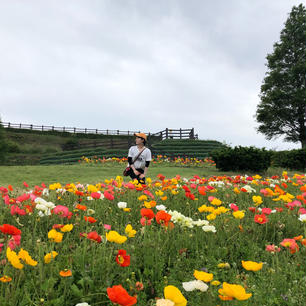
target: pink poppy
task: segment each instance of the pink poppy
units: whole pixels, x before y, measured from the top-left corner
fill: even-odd
[[[111,225],[107,224],[105,224],[103,225],[106,230],[111,230]]]
[[[276,252],[280,252],[281,248],[280,250],[280,247],[278,247],[273,244],[271,245],[266,245],[266,251],[271,252],[271,253],[274,252],[274,253]]]
[[[239,209],[239,208],[236,204],[232,203],[231,202],[230,207],[231,209],[235,211],[238,211]]]
[[[26,194],[26,193],[16,198],[16,201],[21,202],[23,202],[29,199],[30,199],[30,194]]]
[[[21,215],[26,215],[26,211],[22,209],[21,209],[16,205],[12,205],[11,208],[11,215],[16,215],[14,214]]]
[[[154,199],[154,195],[148,190],[144,190],[143,192],[144,194],[149,196],[153,199]]]
[[[152,219],[147,219],[146,217],[142,217],[140,220],[140,222],[142,226],[151,225]]]
[[[20,245],[21,235],[13,235],[11,239],[9,240],[8,245],[9,246],[11,250],[13,250],[18,246]]]
[[[58,205],[53,209],[53,213],[60,216],[61,217],[65,217],[69,216],[69,211],[68,207],[62,205]]]
[[[303,207],[301,207],[298,212],[298,214],[306,214],[306,209]]]

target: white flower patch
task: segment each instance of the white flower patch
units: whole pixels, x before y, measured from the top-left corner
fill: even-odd
[[[306,223],[306,214],[301,214],[299,218],[297,219],[300,221],[304,223]]]
[[[208,185],[213,186],[221,187],[225,187],[225,183],[222,181],[217,181],[213,182],[209,182]]]
[[[51,211],[56,205],[54,203],[50,202],[48,202],[42,198],[38,197],[33,201],[36,203],[35,209],[39,210],[38,214],[40,217],[47,216],[51,215]]]
[[[158,210],[162,210],[166,211],[167,208],[163,205],[157,205],[156,208]]]
[[[216,230],[215,226],[211,225],[206,225],[202,227],[203,231],[206,232],[211,232],[215,233],[216,231]]]
[[[127,207],[127,203],[125,202],[118,202],[117,205],[119,209],[125,209]]]
[[[252,193],[252,192],[256,193],[256,190],[250,186],[248,185],[246,185],[241,188],[244,188],[248,193]]]
[[[208,285],[202,281],[200,280],[192,280],[194,281],[184,282],[182,284],[183,288],[187,291],[199,290],[203,292],[206,292],[208,288]]]

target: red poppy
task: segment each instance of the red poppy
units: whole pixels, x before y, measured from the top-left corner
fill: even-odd
[[[98,221],[92,217],[88,216],[90,217],[84,216],[84,220],[90,223],[94,223]]]
[[[142,208],[140,212],[141,212],[141,216],[147,218],[149,220],[151,220],[155,216],[153,211],[150,209],[146,208]]]
[[[25,182],[23,182],[23,185],[27,188],[30,186]]]
[[[99,243],[100,243],[102,239],[100,235],[95,231],[93,231],[87,234],[87,236],[88,239],[95,241]]]
[[[108,191],[105,191],[104,193],[104,197],[109,200],[114,200],[114,196]]]
[[[8,190],[13,191],[13,189],[12,185],[8,185]]]
[[[114,303],[116,303],[122,306],[131,306],[136,304],[137,302],[137,298],[129,295],[127,291],[120,285],[115,285],[115,286],[107,288],[107,293],[110,300]]]
[[[100,199],[101,197],[101,193],[97,192],[92,192],[91,195],[92,198],[96,199]]]
[[[157,177],[162,181],[166,180],[165,179],[165,176],[161,174],[158,174]]]
[[[265,214],[262,214],[258,215],[258,214],[254,216],[254,220],[255,222],[260,224],[264,224],[268,222],[268,219]]]
[[[75,192],[76,195],[80,196],[84,196],[84,192],[77,190]]]
[[[162,224],[163,225],[168,226],[168,224],[171,219],[171,215],[167,213],[163,210],[159,210],[161,211],[158,211],[155,217],[158,224]]]
[[[118,253],[116,257],[116,262],[122,267],[126,267],[130,265],[130,255],[126,255],[126,252],[127,251],[119,249],[121,250],[118,250]]]
[[[198,186],[198,188],[199,194],[204,195],[206,195],[206,191],[204,190],[206,190],[205,186]]]
[[[4,225],[0,226],[0,231],[5,234],[12,235],[19,235],[21,234],[21,230],[20,230],[13,226],[8,224],[2,224]]]

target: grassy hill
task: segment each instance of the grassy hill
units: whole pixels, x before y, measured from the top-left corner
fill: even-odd
[[[6,165],[28,165],[43,164],[41,165],[55,164],[76,163],[82,156],[91,157],[122,157],[127,156],[127,150],[134,142],[134,136],[114,135],[88,134],[73,134],[65,132],[47,131],[46,132],[17,129],[5,129],[7,138],[9,145],[9,152]],[[158,137],[150,139],[149,146],[153,155],[166,155],[170,157],[178,156],[203,158],[208,157],[211,151],[222,146],[220,142],[209,140],[191,140],[187,139],[181,140],[171,139],[160,141]]]

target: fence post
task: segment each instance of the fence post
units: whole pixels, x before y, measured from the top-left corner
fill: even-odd
[[[42,125],[42,132],[44,129],[43,130],[44,126]]]
[[[8,124],[8,128],[10,128],[10,121]]]
[[[85,128],[85,134],[87,134],[87,128]]]
[[[74,126],[74,135],[76,132],[76,128]]]
[[[194,139],[194,128],[192,128],[190,134],[190,138],[193,139]]]
[[[65,127],[63,127],[63,132],[65,132]]]
[[[96,129],[96,134],[98,134],[98,129]]]
[[[119,130],[117,130],[117,135],[119,135]]]
[[[108,128],[106,131],[106,135],[108,135]]]
[[[182,139],[182,129],[180,127],[180,139]]]
[[[168,139],[168,128],[166,128],[166,139]]]
[[[30,127],[31,131],[33,129],[33,125],[31,123]]]
[[[19,128],[21,129],[21,122]]]

